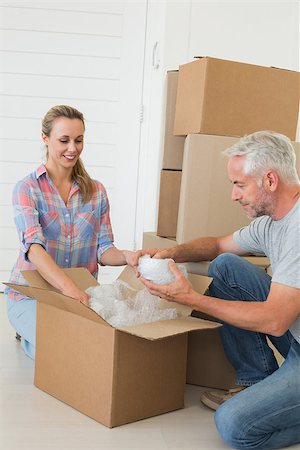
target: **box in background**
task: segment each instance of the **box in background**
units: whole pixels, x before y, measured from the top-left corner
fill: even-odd
[[[164,170],[161,171],[160,185],[159,206],[158,214],[157,235],[165,237],[175,237],[176,235],[178,214],[181,181],[182,171]]]
[[[178,76],[178,70],[174,71],[168,71],[166,78],[166,92],[165,115],[164,135],[163,154],[163,169],[176,170],[182,170],[182,164],[185,138],[180,136],[174,136],[173,132],[174,130],[174,126],[175,110],[177,90]]]
[[[232,185],[228,177],[227,168],[228,158],[222,154],[222,151],[238,142],[239,138],[196,134],[192,134],[186,137],[183,163],[176,236],[176,240],[179,244],[203,236],[220,236],[229,234],[250,223],[243,209],[239,203],[231,200]],[[292,142],[296,155],[296,168],[300,177],[300,143]]]
[[[238,138],[197,134],[187,136],[185,144],[178,215],[176,237],[178,244],[203,236],[220,236],[228,234],[250,223],[243,209],[238,203],[231,200],[231,193],[232,187],[227,172],[227,159],[221,152],[236,143]]]
[[[229,136],[243,136],[261,130],[272,130],[287,135],[292,141],[296,138],[299,104],[299,73],[294,71],[242,63],[207,57],[203,57],[179,67],[179,72],[174,129],[174,135],[187,135],[193,133],[198,133]]]
[[[117,328],[112,327],[89,307],[76,300],[59,293],[40,276],[37,271],[24,271],[23,274],[30,286],[9,285],[28,296],[37,300],[37,336],[34,384],[39,388],[108,427],[113,427],[178,409],[184,407],[184,393],[186,376],[187,332],[193,329],[215,328],[218,324],[190,317],[191,309],[177,304],[182,317],[171,320]],[[82,290],[99,284],[85,268],[63,269]],[[133,270],[127,266],[119,278],[129,283],[132,288],[137,289],[145,288],[135,276]],[[170,307],[170,302],[165,302],[166,307]],[[206,286],[210,283],[207,277]]]
[[[236,386],[236,372],[228,360],[224,352],[223,347],[219,333],[217,330],[206,330],[206,332],[201,335],[196,332],[189,333],[188,340],[187,374],[186,379],[186,383],[195,385],[208,387],[216,389],[230,389]]]

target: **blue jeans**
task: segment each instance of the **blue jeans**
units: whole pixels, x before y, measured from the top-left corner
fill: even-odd
[[[33,359],[35,358],[36,334],[36,300],[26,297],[21,300],[17,301],[10,299],[8,296],[6,300],[7,308],[7,312],[8,318],[12,326],[21,337],[21,345],[26,355]]]
[[[229,325],[224,324],[220,331],[224,349],[237,374],[237,384],[249,387],[221,405],[216,412],[215,419],[217,427],[224,441],[234,448],[241,449],[258,449],[263,450],[277,449],[300,442],[300,344],[294,340],[290,331],[279,337],[268,336],[275,347],[286,359],[280,368],[264,334],[240,329]],[[270,288],[271,278],[263,270],[232,254],[223,254],[218,257],[210,264],[209,273],[213,280],[209,288],[211,296],[229,300],[260,301],[266,300]]]

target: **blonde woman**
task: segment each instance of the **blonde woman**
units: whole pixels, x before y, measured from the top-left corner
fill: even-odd
[[[26,285],[21,271],[35,269],[52,285],[64,294],[87,303],[88,295],[79,289],[69,277],[63,272],[62,268],[79,267],[86,267],[96,279],[98,274],[98,264],[115,266],[133,263],[133,252],[117,249],[114,245],[109,213],[109,204],[105,188],[99,181],[92,180],[86,171],[80,157],[83,150],[85,125],[82,113],[70,106],[59,105],[50,109],[44,117],[42,127],[42,138],[46,148],[46,163],[40,166],[16,185],[13,194],[13,201],[15,221],[21,245],[19,255],[11,273],[10,282]],[[7,287],[6,292],[8,317],[17,334],[21,336],[21,345],[27,355],[34,360],[35,352],[36,301]]]

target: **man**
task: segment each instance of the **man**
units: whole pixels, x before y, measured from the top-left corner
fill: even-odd
[[[201,238],[166,250],[150,249],[139,251],[139,255],[147,253],[156,258],[171,258],[178,262],[211,260],[208,275],[213,278],[208,295],[198,294],[171,261],[169,265],[176,278],[174,284],[159,286],[141,278],[152,294],[186,305],[215,317],[224,324],[220,331],[225,351],[237,374],[235,392],[213,391],[205,393],[202,398],[203,403],[217,410],[215,417],[216,425],[223,439],[234,448],[245,449],[271,449],[280,448],[300,442],[300,196],[300,185],[295,166],[295,152],[288,137],[272,132],[257,132],[245,137],[224,153],[228,156],[228,174],[232,184],[232,200],[239,202],[249,217],[254,219],[249,225],[227,236]],[[272,278],[260,268],[252,265],[239,256],[260,252],[269,257],[273,273]],[[267,336],[286,360],[280,368],[267,340]]]

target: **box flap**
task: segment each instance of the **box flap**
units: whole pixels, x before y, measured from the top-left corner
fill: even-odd
[[[47,304],[54,307],[73,313],[77,315],[101,324],[111,327],[105,320],[89,307],[78,300],[72,298],[64,295],[58,292],[51,290],[38,287],[26,286],[9,283],[4,283],[8,286],[36,300],[41,303]],[[36,281],[40,282],[38,277],[33,276],[32,278],[30,275],[31,280],[36,279]]]
[[[118,280],[128,283],[131,287],[132,288],[136,290],[140,290],[144,288],[145,287],[141,281],[136,277],[134,269],[130,266],[126,266],[119,276]]]
[[[99,283],[86,268],[82,268],[72,268],[62,269],[75,283],[80,289],[85,290],[91,286],[97,286]],[[51,285],[40,275],[38,271],[34,270],[27,270],[22,272],[22,274],[30,286],[46,289],[57,292],[59,291]]]
[[[179,318],[171,320],[154,322],[132,326],[120,327],[116,329],[133,335],[148,339],[153,340],[184,333],[189,331],[210,328],[215,328],[221,325],[217,323],[190,317],[192,308],[172,302],[162,300],[161,308],[176,308]],[[41,277],[37,271],[24,271],[23,274],[27,281],[33,285],[27,286],[23,286],[9,283],[5,283],[14,289],[23,293],[26,295],[35,299],[39,302],[64,310],[93,321],[110,327],[112,326],[93,310],[79,301],[58,292]],[[74,281],[79,286],[83,289],[93,285],[99,285],[92,275],[86,269],[80,268],[74,269],[63,269]],[[134,270],[128,265],[119,276],[119,280],[126,282],[134,289],[139,290],[145,288],[143,284],[136,278]],[[211,280],[207,277],[207,282],[205,285]]]
[[[153,322],[139,325],[123,327],[117,328],[118,330],[143,338],[150,340],[155,340],[159,339],[173,336],[195,330],[207,329],[211,329],[216,328],[221,326],[221,324],[214,322],[206,320],[196,318],[192,317],[186,317],[182,318],[164,321]]]
[[[3,282],[3,284],[19,292],[20,292],[28,297],[32,298],[33,296],[30,286],[27,286],[19,285],[7,282]]]

